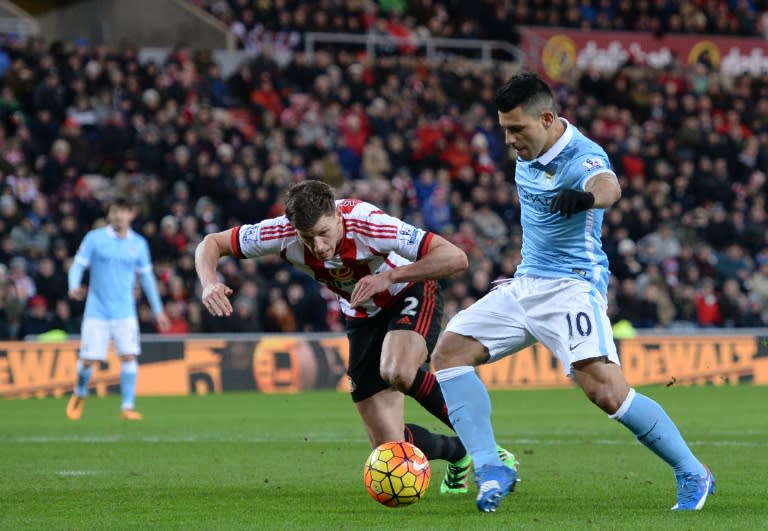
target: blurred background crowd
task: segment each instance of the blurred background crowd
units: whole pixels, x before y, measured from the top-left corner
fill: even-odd
[[[231,24],[244,47],[256,53],[232,75],[225,78],[211,55],[180,46],[163,62],[139,62],[138,49],[31,40],[23,44],[6,39],[0,51],[0,339],[22,338],[56,328],[76,335],[84,306],[67,298],[66,274],[84,233],[104,223],[105,203],[116,194],[128,196],[140,207],[133,228],[148,239],[164,305],[173,325],[168,333],[334,331],[342,330],[336,297],[277,259],[221,261],[220,275],[235,291],[233,317],[211,318],[201,307],[193,260],[194,247],[208,233],[282,214],[281,196],[288,185],[303,179],[322,179],[336,188],[339,197],[355,197],[375,203],[388,213],[447,237],[469,254],[469,271],[443,282],[447,319],[486,293],[494,279],[513,275],[520,259],[519,205],[513,181],[514,156],[504,145],[493,102],[494,91],[518,66],[455,56],[439,62],[382,48],[374,58],[340,46],[322,46],[309,58],[300,45],[304,30],[414,32],[440,36],[514,40],[516,24],[542,24],[589,28],[766,35],[766,6],[749,0],[685,2],[553,0],[542,2],[396,0],[320,2],[326,9],[309,10],[289,1],[195,0],[197,4]],[[613,274],[609,292],[609,313],[613,320],[639,328],[755,327],[768,325],[768,228],[766,214],[768,155],[768,75],[724,77],[705,55],[694,65],[676,63],[659,70],[626,62],[617,72],[577,71],[555,87],[562,115],[606,148],[623,188],[623,198],[606,213],[603,238]],[[151,311],[137,288],[142,332],[155,333]],[[290,47],[292,53],[275,57],[276,43]]]
[[[190,0],[224,22],[236,33],[240,48],[259,50],[267,38],[288,47],[298,48],[302,41],[302,35],[309,31],[359,34],[374,31],[405,37],[412,35],[451,38],[503,40],[517,44],[519,37],[516,28],[523,25],[574,28],[587,30],[630,31],[652,32],[657,35],[669,33],[689,33],[768,38],[768,7],[764,1],[744,0],[552,0],[545,1],[481,0],[470,2],[462,0],[325,0],[313,3],[288,0],[261,1],[243,0]]]

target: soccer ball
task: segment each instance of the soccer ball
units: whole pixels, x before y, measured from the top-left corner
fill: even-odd
[[[408,442],[388,442],[380,445],[372,451],[364,467],[363,478],[368,493],[378,502],[389,507],[397,507],[411,505],[423,497],[427,490],[431,475],[429,461],[420,449]]]

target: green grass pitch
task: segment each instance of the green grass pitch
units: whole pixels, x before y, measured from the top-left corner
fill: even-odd
[[[380,506],[369,497],[362,483],[362,468],[369,451],[361,423],[346,393],[316,392],[288,395],[241,393],[205,396],[140,398],[138,405],[147,418],[141,422],[125,422],[118,419],[118,397],[89,398],[82,421],[72,423],[64,417],[65,399],[0,400],[0,529],[16,529],[495,529],[765,529],[768,521],[768,413],[768,387],[727,386],[719,387],[653,387],[642,390],[665,406],[697,454],[716,474],[718,491],[701,512],[680,514],[669,511],[675,500],[675,485],[669,468],[644,448],[619,424],[609,420],[575,389],[492,392],[494,423],[499,442],[514,451],[522,463],[519,489],[503,501],[497,513],[481,515],[474,506],[474,488],[467,495],[447,496],[438,494],[445,464],[433,461],[431,486],[425,498],[413,506],[395,509]],[[448,432],[407,398],[407,419],[437,430]]]

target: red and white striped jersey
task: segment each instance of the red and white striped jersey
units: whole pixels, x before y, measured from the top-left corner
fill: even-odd
[[[233,229],[231,243],[233,253],[240,258],[254,258],[277,254],[284,260],[324,284],[338,296],[343,313],[348,317],[365,318],[376,315],[381,309],[390,306],[411,283],[392,284],[387,291],[377,294],[359,308],[352,308],[348,303],[357,281],[370,274],[380,273],[414,262],[426,252],[433,234],[386,214],[374,205],[356,199],[340,199],[335,202],[342,216],[343,228],[342,240],[338,253],[330,260],[322,261],[314,257],[297,236],[295,230],[285,216],[264,220],[258,223],[239,226]]]

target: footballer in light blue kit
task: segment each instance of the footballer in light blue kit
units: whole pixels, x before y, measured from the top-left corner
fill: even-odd
[[[672,510],[700,510],[715,489],[714,475],[691,452],[674,423],[658,403],[629,387],[621,369],[607,313],[608,260],[600,242],[603,211],[621,198],[620,186],[605,151],[557,114],[551,89],[534,73],[517,74],[498,90],[496,97],[499,122],[505,133],[505,142],[517,151],[515,180],[520,200],[523,236],[522,259],[513,279],[506,279],[470,307],[453,316],[431,356],[454,428],[474,460],[478,508],[485,512],[495,511],[502,498],[513,490],[518,479],[516,471],[502,465],[495,450],[495,440],[490,418],[491,406],[488,392],[473,367],[492,362],[539,341],[557,356],[566,370],[593,403],[631,431],[639,441],[672,467],[677,483],[677,501]]]
[[[140,353],[139,327],[134,296],[134,289],[137,273],[160,330],[168,329],[169,323],[157,290],[148,245],[144,238],[129,228],[136,211],[126,199],[118,198],[111,203],[108,213],[108,225],[88,232],[81,243],[68,274],[69,296],[77,301],[86,298],[85,311],[81,329],[81,343],[77,366],[78,378],[75,390],[67,405],[67,417],[72,420],[80,420],[94,364],[106,360],[109,343],[112,339],[121,361],[120,381],[122,398],[121,417],[127,420],[142,420],[142,415],[135,410],[135,394],[138,365],[137,357]],[[90,268],[90,279],[86,297],[86,289],[81,283],[86,268]]]

